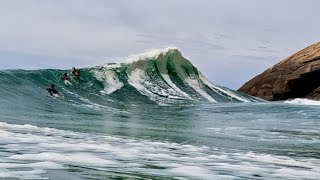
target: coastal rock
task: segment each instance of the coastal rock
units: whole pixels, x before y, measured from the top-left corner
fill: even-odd
[[[255,77],[243,85],[238,91],[267,100],[275,101],[278,100],[284,100],[294,98],[308,98],[318,100],[320,100],[320,41],[302,50],[283,60],[277,64],[267,70],[261,74]]]

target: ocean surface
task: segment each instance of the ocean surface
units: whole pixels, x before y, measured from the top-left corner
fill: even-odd
[[[136,56],[126,62],[81,69],[81,80],[71,79],[72,85],[65,85],[59,77],[67,70],[44,69],[40,70],[4,70],[0,72],[0,179],[66,179],[70,180],[93,179],[196,179],[320,179],[320,102],[300,99],[284,102],[268,102],[219,86],[211,84],[191,62],[184,58],[177,49],[166,49]],[[54,83],[59,93],[59,97],[51,97],[44,88]]]

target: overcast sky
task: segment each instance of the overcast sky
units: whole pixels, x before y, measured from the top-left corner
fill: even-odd
[[[51,0],[0,0],[0,69],[68,68],[72,66],[91,66],[115,61],[134,54],[142,53],[154,48],[178,47],[203,73],[213,83],[236,89],[253,77],[289,55],[307,46],[319,41],[320,30],[319,13],[320,1],[316,0],[195,0],[69,0],[65,1]]]

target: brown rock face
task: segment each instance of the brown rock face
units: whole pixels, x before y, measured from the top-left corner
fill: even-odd
[[[244,93],[264,99],[273,101],[278,100],[283,100],[293,98],[308,98],[318,100],[320,100],[320,42],[315,44],[308,47],[285,59],[267,70],[261,74],[255,77],[248,82],[243,85],[238,91],[244,92]]]

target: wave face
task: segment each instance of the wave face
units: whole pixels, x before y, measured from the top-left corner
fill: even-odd
[[[32,97],[32,101],[36,101],[41,102],[47,93],[43,88],[51,84],[55,84],[57,89],[64,97],[69,102],[77,104],[87,104],[101,106],[105,106],[109,103],[135,101],[150,103],[156,103],[160,105],[175,104],[184,104],[192,102],[206,101],[211,102],[241,102],[260,101],[257,99],[229,89],[211,84],[191,62],[182,56],[182,54],[176,49],[166,49],[149,53],[135,57],[129,63],[109,64],[85,69],[81,69],[82,77],[81,81],[71,80],[72,86],[67,86],[60,80],[60,76],[67,71],[50,69],[29,71],[21,70],[12,70],[0,72],[0,89],[3,91],[2,95],[9,103],[11,100],[6,99],[11,97],[25,99],[23,96]]]

